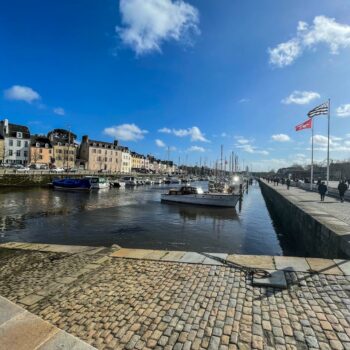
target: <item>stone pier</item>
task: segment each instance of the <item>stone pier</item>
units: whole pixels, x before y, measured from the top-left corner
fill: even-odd
[[[285,234],[290,236],[306,249],[313,256],[321,256],[327,258],[350,258],[350,202],[341,203],[336,198],[326,197],[325,201],[321,202],[318,193],[303,190],[292,186],[288,191],[285,185],[276,186],[261,179],[260,183],[261,189],[269,210],[275,215],[282,227]]]

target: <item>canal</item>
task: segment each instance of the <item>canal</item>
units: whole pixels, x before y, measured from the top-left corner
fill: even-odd
[[[242,254],[273,255],[288,255],[301,256],[305,253],[294,246],[283,233],[278,222],[271,218],[258,184],[254,183],[245,195],[241,204],[235,209],[213,208],[160,203],[160,193],[167,191],[168,187],[157,186],[146,186],[134,188],[101,190],[87,193],[62,192],[44,188],[18,189],[1,189],[0,194],[0,242],[12,241],[83,245],[105,245],[118,244],[124,247],[176,250],[218,252],[226,252]]]

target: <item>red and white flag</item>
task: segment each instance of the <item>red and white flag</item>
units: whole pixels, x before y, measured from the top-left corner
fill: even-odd
[[[312,122],[313,122],[312,118],[311,118],[306,121],[296,126],[295,129],[296,131],[300,131],[305,129],[309,129],[312,128]]]

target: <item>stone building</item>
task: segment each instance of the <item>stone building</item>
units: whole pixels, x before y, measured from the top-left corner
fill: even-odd
[[[119,146],[119,148],[121,152],[121,165],[120,172],[126,174],[131,173],[132,163],[131,155],[129,150],[128,147]]]
[[[103,141],[89,140],[88,136],[86,135],[82,137],[82,142],[80,146],[79,154],[80,162],[83,162],[85,169],[92,171],[100,171],[100,170],[112,172],[121,172],[122,164],[122,151],[118,145],[118,141],[114,141],[114,143],[105,142]]]
[[[30,150],[30,163],[38,166],[43,165],[50,167],[52,166],[54,156],[53,151],[53,147],[49,138],[43,135],[34,135],[31,137]]]
[[[61,129],[54,129],[48,133],[48,137],[53,147],[53,165],[59,168],[69,169],[75,167],[76,157],[78,146],[75,141],[77,136],[69,130]]]
[[[2,166],[4,162],[5,148],[4,141],[4,137],[0,135],[0,166]]]
[[[14,124],[9,123],[8,119],[4,119],[6,120],[0,121],[0,135],[4,140],[4,144],[3,159],[4,163],[13,165],[16,164],[27,165],[29,160],[30,134],[28,127],[20,125]]]

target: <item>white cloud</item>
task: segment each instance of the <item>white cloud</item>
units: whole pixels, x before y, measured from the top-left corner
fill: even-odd
[[[337,116],[342,118],[350,116],[350,104],[342,104],[344,105],[340,105],[336,110]]]
[[[172,132],[171,129],[170,129],[166,127],[162,128],[157,130],[159,131],[157,132],[164,133],[170,134]]]
[[[116,30],[124,44],[131,47],[135,51],[137,55],[145,54],[154,51],[161,52],[161,44],[166,41],[172,40],[179,41],[189,41],[191,33],[199,33],[198,25],[199,21],[199,13],[197,9],[189,4],[182,0],[120,0],[120,10],[122,23],[123,27],[117,27]]]
[[[239,138],[238,137],[237,142],[242,145],[250,143],[251,142],[247,139],[243,138]]]
[[[288,41],[280,44],[272,49],[268,49],[270,57],[270,63],[278,67],[283,67],[291,64],[302,54],[305,49],[315,49],[320,43],[328,46],[331,54],[338,54],[340,49],[350,47],[350,25],[338,23],[334,18],[329,18],[325,16],[316,16],[313,21],[313,23],[310,27],[306,22],[299,22],[297,28],[297,33],[295,37]]]
[[[148,131],[146,130],[142,130],[137,126],[134,124],[121,124],[123,125],[109,127],[104,129],[104,133],[107,135],[114,137],[114,138],[126,141],[135,141],[140,140],[144,138],[144,134],[148,133]]]
[[[287,104],[296,104],[303,105],[307,104],[316,99],[320,98],[320,94],[316,92],[310,91],[301,91],[295,90],[294,92],[280,102]]]
[[[65,111],[64,109],[60,107],[57,107],[53,109],[53,112],[58,115],[62,116],[65,115]]]
[[[191,141],[196,142],[196,141],[207,142],[211,142],[205,138],[205,136],[198,127],[194,126],[193,127],[186,129],[173,129],[172,132],[175,136],[182,137],[190,136],[191,140]]]
[[[203,147],[197,146],[192,146],[186,150],[189,152],[205,152],[205,149]]]
[[[284,43],[279,44],[278,46],[272,49],[269,48],[268,51],[270,55],[270,63],[279,67],[283,67],[292,64],[297,57],[301,54],[301,49],[300,45],[298,41],[294,39]]]
[[[291,140],[291,139],[288,135],[284,134],[276,134],[271,136],[272,140],[279,142],[287,142]]]
[[[31,88],[26,86],[15,85],[10,88],[4,91],[4,95],[6,99],[13,100],[24,101],[28,103],[32,103],[32,102],[40,99],[41,97],[40,96],[36,91]]]
[[[247,98],[243,98],[239,100],[238,103],[246,103],[250,101],[251,100]]]
[[[165,148],[166,146],[166,145],[162,140],[158,139],[156,139],[155,142],[158,147]]]

